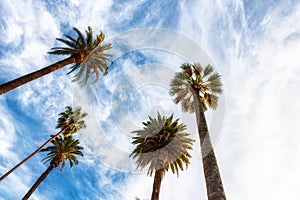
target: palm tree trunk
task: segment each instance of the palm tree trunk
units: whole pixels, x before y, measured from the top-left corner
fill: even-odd
[[[23,76],[16,79],[0,85],[0,95],[1,95],[10,91],[22,85],[31,81],[39,78],[47,74],[55,71],[65,66],[76,62],[76,58],[73,56],[70,57],[53,64],[39,70]]]
[[[9,171],[0,178],[0,182],[13,172],[23,164],[34,156],[38,153],[45,147],[53,140],[57,137],[64,132],[65,132],[68,127],[67,126],[59,132],[48,140],[35,151],[30,155],[22,161]]]
[[[151,200],[159,200],[159,195],[160,191],[161,183],[163,176],[164,172],[164,168],[160,168],[162,169],[157,169],[155,172],[154,182],[153,184],[153,188]]]
[[[200,104],[199,97],[199,93],[196,89],[192,89],[194,104],[195,108],[198,131],[200,139],[200,145],[201,149],[203,166],[206,183],[207,192],[208,198],[208,200],[226,200],[225,193],[222,182],[219,170],[213,148],[210,138],[204,112]]]
[[[55,165],[50,164],[50,165],[46,170],[38,179],[35,183],[25,195],[22,199],[23,200],[27,200],[37,188],[44,180],[48,175],[55,167]]]

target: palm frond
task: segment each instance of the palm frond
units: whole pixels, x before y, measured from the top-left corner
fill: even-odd
[[[209,76],[207,80],[210,82],[219,81],[221,80],[221,78],[220,74],[215,72],[216,73],[214,73],[210,76]]]
[[[195,112],[193,97],[192,91],[197,92],[196,93],[200,98],[200,105],[205,112],[208,106],[214,109],[217,107],[218,102],[218,98],[216,95],[222,93],[222,86],[221,77],[218,72],[214,72],[213,66],[208,65],[203,69],[200,63],[196,63],[192,64],[185,63],[180,66],[182,70],[181,72],[175,74],[174,78],[171,80],[169,93],[171,96],[175,96],[174,101],[175,104],[181,103],[182,110],[185,112],[191,112],[189,113]]]
[[[66,50],[55,50],[47,53],[51,54],[62,55],[67,55],[71,54],[71,52]]]
[[[182,131],[186,130],[186,125],[182,124],[179,124],[179,119],[173,120],[173,114],[168,117],[162,116],[158,112],[156,118],[148,117],[148,121],[143,122],[144,128],[140,130],[132,131],[138,135],[132,138],[132,144],[137,145],[130,155],[135,160],[136,158],[137,168],[143,168],[149,165],[148,171],[148,175],[152,175],[155,170],[162,168],[166,171],[170,168],[172,172],[178,174],[179,169],[183,170],[182,164],[187,162],[190,158],[185,155],[190,155],[185,152],[189,149],[192,149],[192,143],[195,141],[189,138],[188,139],[189,134]]]
[[[204,69],[203,74],[203,78],[204,78],[212,73],[214,69],[213,68],[211,65],[207,65]]]
[[[195,75],[201,75],[203,71],[203,69],[200,63],[195,63],[193,66],[193,68]]]
[[[66,35],[67,39],[57,38],[55,39],[60,42],[61,42],[74,49],[75,50],[79,48],[78,45],[77,45],[75,40],[70,36]]]
[[[81,30],[80,32],[76,27],[73,27],[73,29],[78,35],[78,37],[77,42],[79,46],[83,49],[86,48],[86,42],[84,37],[82,33],[81,34]]]
[[[83,156],[83,154],[81,150],[83,150],[83,147],[79,146],[80,143],[78,139],[73,139],[70,135],[70,137],[63,136],[59,136],[52,141],[52,146],[47,147],[42,150],[44,152],[48,152],[46,157],[41,161],[45,163],[50,162],[55,165],[55,167],[61,164],[60,171],[61,172],[65,166],[66,162],[69,160],[71,170],[74,165],[74,164],[78,165],[78,160],[76,156],[77,155]]]
[[[80,81],[81,86],[85,86],[89,81],[90,77],[95,76],[94,80],[91,82],[96,83],[100,78],[100,71],[103,75],[107,75],[109,62],[112,62],[110,58],[113,55],[105,53],[108,50],[112,48],[112,44],[101,45],[105,37],[102,32],[94,38],[92,29],[89,25],[87,30],[85,30],[86,37],[75,27],[73,27],[74,32],[77,34],[77,38],[73,38],[72,36],[68,35],[64,35],[65,39],[63,38],[57,38],[56,40],[62,43],[68,47],[54,47],[47,53],[51,54],[62,55],[69,55],[76,59],[73,66],[69,69],[72,69],[66,74],[69,74],[75,71],[80,70],[74,75],[73,81]]]
[[[85,30],[86,34],[86,42],[88,46],[88,48],[92,48],[93,40],[93,34],[92,29],[89,25],[88,27],[88,30]]]
[[[210,108],[215,109],[217,108],[218,102],[219,97],[213,94],[211,94],[210,93],[209,98],[206,102]]]
[[[78,132],[82,129],[86,128],[86,125],[84,119],[87,115],[87,113],[83,112],[82,112],[80,107],[75,108],[75,111],[71,106],[67,106],[65,111],[60,113],[59,112],[59,117],[57,121],[57,125],[56,128],[62,129],[60,130],[66,129],[64,133],[65,136],[74,134]]]

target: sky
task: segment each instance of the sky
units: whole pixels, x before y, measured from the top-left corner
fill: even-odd
[[[58,168],[52,172],[33,194],[31,199],[36,200],[59,199],[132,200],[136,197],[145,200],[151,197],[153,177],[148,177],[145,170],[135,170],[135,162],[128,157],[133,148],[131,144],[132,131],[143,128],[141,122],[146,120],[148,115],[154,116],[158,111],[166,115],[172,114],[187,126],[192,138],[196,140],[190,165],[187,170],[180,172],[179,177],[171,173],[167,173],[162,182],[160,198],[164,200],[199,199],[206,199],[206,195],[199,143],[195,123],[195,115],[182,113],[179,105],[175,105],[168,93],[170,81],[183,62],[199,62],[204,66],[211,63],[221,75],[224,88],[217,110],[207,112],[206,115],[227,198],[248,200],[259,199],[300,199],[299,189],[300,142],[299,125],[300,99],[299,87],[300,83],[300,2],[296,0],[240,1],[242,0],[184,1],[175,0],[157,1],[143,0],[139,1],[113,0],[92,1],[72,0],[44,1],[0,0],[0,7],[0,84],[34,71],[63,59],[65,57],[46,54],[53,46],[61,45],[54,40],[66,34],[74,34],[71,27],[76,27],[83,32],[90,25],[95,33],[102,31],[106,35],[104,43],[112,43],[113,48],[109,51],[113,56],[108,75],[101,78],[97,84],[89,84],[82,89],[77,83],[71,82],[72,74],[66,75],[70,68],[66,67],[0,96],[0,175],[5,173],[42,144],[52,134],[57,133],[56,124],[57,116],[67,105],[80,106],[89,114],[86,120],[87,128],[76,136],[84,148],[84,157],[79,157],[79,165],[70,170],[68,164],[60,174]],[[0,200],[21,199],[47,167],[41,161],[46,154],[40,153],[0,183]]]

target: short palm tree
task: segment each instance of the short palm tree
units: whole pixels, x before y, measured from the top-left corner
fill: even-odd
[[[173,100],[177,104],[181,101],[182,110],[191,113],[195,112],[200,140],[200,144],[202,155],[203,166],[207,190],[208,200],[224,200],[226,199],[224,190],[216,159],[211,142],[205,117],[204,113],[208,107],[215,109],[218,103],[218,97],[217,95],[222,93],[222,87],[221,78],[218,73],[214,72],[213,67],[209,65],[204,68],[199,63],[192,64],[186,63],[181,66],[182,71],[176,74],[170,84],[170,95],[177,97]]]
[[[67,106],[65,111],[60,113],[59,116],[57,123],[57,127],[55,127],[61,130],[58,133],[54,135],[42,145],[39,148],[26,158],[5,174],[0,178],[0,182],[13,172],[23,164],[34,156],[49,144],[49,143],[62,134],[65,136],[70,136],[78,132],[82,129],[87,127],[86,126],[85,121],[82,119],[86,117],[87,113],[82,113],[81,108],[76,108],[73,112],[73,108],[69,106]]]
[[[84,156],[82,155],[84,154],[80,151],[83,150],[83,147],[79,146],[80,142],[76,139],[76,140],[71,137],[73,136],[66,136],[62,137],[60,136],[51,141],[53,146],[50,146],[44,149],[42,149],[42,151],[46,151],[48,152],[47,157],[42,160],[46,163],[50,161],[50,165],[46,170],[38,179],[28,192],[26,194],[23,198],[23,200],[27,200],[37,188],[44,180],[49,174],[50,172],[61,164],[60,173],[63,169],[67,161],[69,161],[71,170],[75,163],[77,166],[78,162],[76,155]]]
[[[101,31],[99,35],[96,35],[96,39],[93,38],[92,28],[89,26],[85,32],[86,34],[86,38],[75,26],[73,29],[77,34],[77,38],[74,38],[68,35],[65,35],[66,39],[58,38],[56,39],[68,46],[66,47],[56,47],[51,49],[52,51],[48,52],[49,54],[64,55],[70,55],[70,57],[48,66],[44,68],[21,77],[16,79],[0,85],[0,95],[5,93],[33,80],[37,79],[45,75],[55,71],[67,65],[74,63],[69,73],[79,70],[75,76],[74,81],[78,80],[85,76],[81,83],[83,87],[86,84],[91,75],[95,74],[94,82],[99,81],[99,73],[101,72],[105,75],[107,74],[108,66],[107,61],[109,60],[110,54],[106,54],[105,51],[112,48],[111,44],[101,45],[104,40],[104,35]]]
[[[155,174],[152,195],[151,200],[158,200],[159,198],[160,188],[162,179],[166,171],[170,168],[172,172],[178,174],[179,169],[184,170],[183,165],[188,166],[189,162],[190,154],[186,151],[192,149],[192,143],[195,141],[189,138],[188,139],[189,133],[182,132],[187,128],[184,124],[178,124],[179,119],[173,120],[173,114],[169,117],[163,117],[158,113],[157,118],[153,118],[149,117],[149,121],[143,122],[144,128],[143,130],[139,130],[132,132],[137,134],[137,136],[133,138],[132,144],[137,145],[133,151],[130,155],[133,159],[137,158],[136,162],[137,164],[137,168],[143,168],[150,164],[147,174],[151,176],[155,170]]]

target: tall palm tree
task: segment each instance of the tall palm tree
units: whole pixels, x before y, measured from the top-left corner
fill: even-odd
[[[184,170],[183,165],[188,166],[189,162],[190,154],[186,151],[192,149],[192,143],[195,141],[189,138],[188,139],[189,133],[182,132],[187,128],[184,124],[178,124],[179,119],[173,120],[173,114],[169,117],[162,116],[158,113],[157,118],[151,118],[149,115],[149,120],[143,123],[144,129],[132,132],[137,134],[137,136],[133,138],[132,144],[137,145],[133,151],[130,155],[133,159],[137,158],[136,162],[137,164],[137,168],[143,168],[149,164],[148,175],[152,176],[152,175],[155,170],[155,175],[154,179],[152,195],[151,200],[158,200],[159,198],[160,188],[162,179],[166,171],[170,168],[172,172],[178,174],[179,169]]]
[[[63,169],[67,161],[69,161],[71,169],[75,163],[77,166],[78,162],[76,155],[84,156],[82,155],[84,154],[80,151],[83,150],[83,147],[79,146],[80,142],[76,139],[76,140],[71,137],[73,136],[66,136],[62,137],[60,136],[51,141],[53,146],[50,146],[44,149],[41,150],[44,151],[48,151],[47,157],[42,160],[46,163],[50,161],[50,165],[46,170],[38,179],[28,192],[26,194],[23,198],[23,200],[27,200],[37,188],[44,180],[49,174],[50,172],[61,164],[60,173]]]
[[[214,72],[213,68],[210,64],[204,68],[198,63],[192,64],[187,63],[181,65],[182,71],[176,74],[170,84],[170,95],[176,97],[173,101],[177,104],[181,101],[182,110],[185,112],[196,113],[196,117],[198,129],[198,133],[200,138],[200,143],[204,173],[206,182],[208,200],[225,200],[226,198],[214,151],[211,142],[205,117],[204,113],[209,107],[215,109],[216,109],[218,102],[218,97],[217,95],[222,93],[222,88],[221,77],[218,73]]]
[[[86,117],[87,113],[82,113],[81,108],[76,108],[73,112],[73,108],[71,106],[67,106],[65,111],[60,113],[58,119],[56,128],[60,129],[60,131],[49,139],[42,145],[36,150],[22,161],[9,171],[0,178],[0,182],[13,172],[23,164],[34,156],[49,144],[49,143],[62,134],[65,136],[70,136],[78,132],[82,129],[86,128],[86,125],[84,120],[82,119]]]
[[[104,52],[112,48],[111,44],[101,45],[104,40],[104,35],[101,31],[99,35],[96,35],[96,39],[93,38],[92,28],[88,25],[88,30],[85,31],[86,37],[75,27],[72,29],[78,34],[76,39],[68,35],[64,35],[67,39],[57,38],[58,41],[64,43],[68,47],[56,47],[51,49],[52,51],[48,52],[49,54],[64,55],[70,55],[70,57],[55,63],[39,70],[23,76],[14,80],[8,82],[0,85],[0,95],[10,91],[24,84],[41,77],[47,74],[55,71],[67,65],[74,63],[75,64],[71,67],[71,71],[67,74],[79,69],[73,80],[74,82],[80,79],[84,76],[84,80],[80,83],[84,86],[92,74],[95,74],[94,82],[97,82],[99,79],[99,71],[105,75],[107,74],[108,66],[107,61],[111,55]]]

